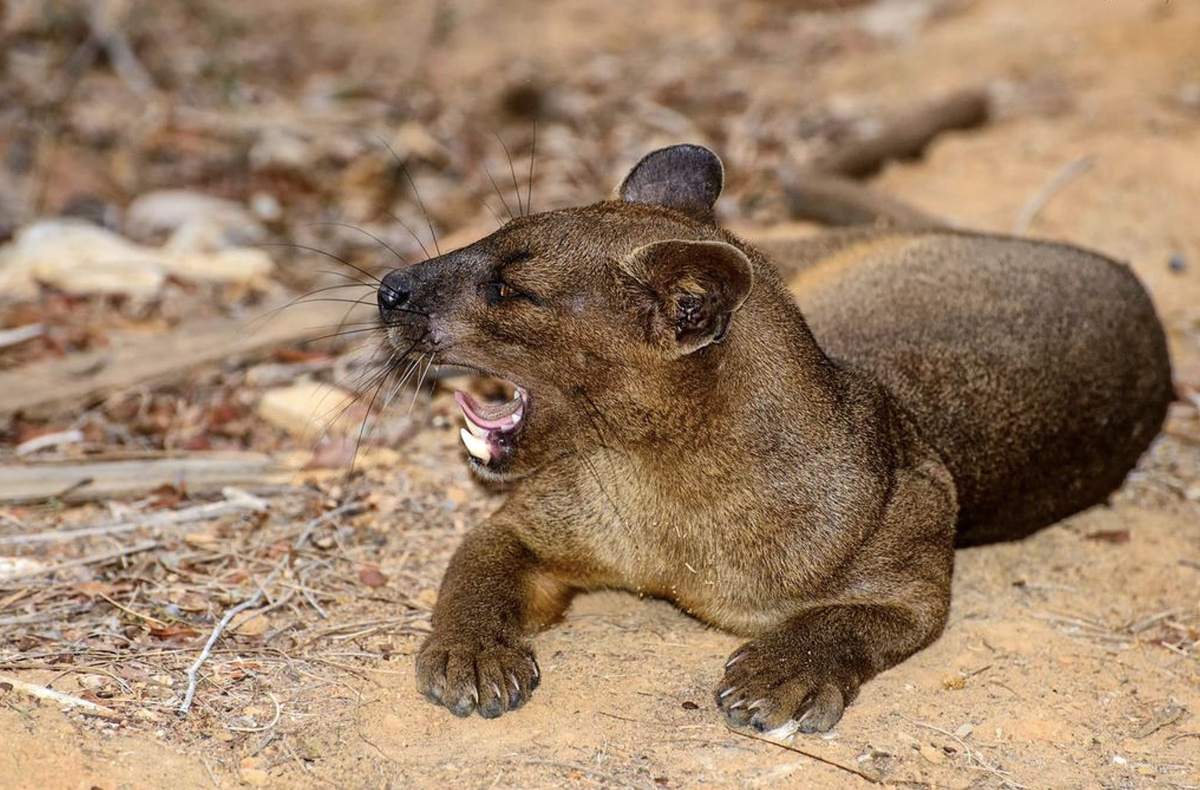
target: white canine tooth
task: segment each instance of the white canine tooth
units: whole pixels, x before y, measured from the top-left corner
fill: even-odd
[[[460,436],[470,455],[485,463],[489,462],[491,458],[491,453],[488,443],[485,439],[475,436],[465,428],[460,430]]]
[[[515,425],[521,420],[522,416],[522,411],[518,410],[518,411],[514,413],[511,417],[512,424]]]

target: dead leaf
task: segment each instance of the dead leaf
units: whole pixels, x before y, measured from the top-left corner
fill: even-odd
[[[180,505],[187,496],[186,489],[181,483],[178,487],[169,483],[164,483],[150,492],[154,498],[148,506],[150,510],[157,510],[172,509]]]
[[[93,599],[101,595],[105,595],[112,596],[116,591],[111,584],[93,581],[86,581],[73,585],[72,589],[78,594]]]
[[[359,573],[359,579],[361,583],[368,587],[375,588],[386,585],[388,581],[388,577],[377,568],[370,566],[364,566]]]
[[[191,639],[200,635],[200,631],[189,626],[179,625],[153,626],[153,624],[150,629],[150,633],[154,638],[165,641]]]

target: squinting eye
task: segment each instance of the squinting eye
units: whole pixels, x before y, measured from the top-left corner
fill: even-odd
[[[529,295],[518,289],[502,281],[497,279],[488,284],[487,293],[487,299],[490,304],[497,304],[503,302],[511,302],[524,299],[524,300],[533,301]]]

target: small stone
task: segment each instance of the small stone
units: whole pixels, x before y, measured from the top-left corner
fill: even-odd
[[[252,213],[259,220],[270,223],[279,221],[282,217],[283,213],[282,207],[279,201],[274,195],[264,192],[257,192],[250,196],[249,206]]]
[[[249,247],[208,250],[180,236],[181,228],[165,247],[148,246],[134,242],[105,228],[77,220],[51,219],[36,222],[19,230],[11,242],[0,247],[0,293],[23,298],[36,296],[41,283],[74,294],[121,294],[138,300],[156,295],[168,274],[191,281],[252,284],[263,281],[273,268],[272,260],[263,249]]]
[[[283,170],[308,171],[314,168],[320,156],[318,148],[296,130],[268,128],[252,146],[247,157],[254,170],[263,170],[273,168]]]
[[[36,296],[40,282],[72,294],[122,294],[135,298],[145,298],[156,294],[165,280],[165,274],[159,265],[161,256],[154,249],[135,244],[108,230],[83,221],[53,219],[36,222],[17,231],[10,243],[0,247],[0,293],[21,298]]]
[[[188,190],[168,189],[143,194],[131,203],[126,213],[125,229],[131,238],[146,242],[160,242],[186,226],[205,226],[213,239],[218,239],[216,249],[257,243],[265,239],[265,232],[256,219],[244,208],[236,202]]]
[[[1200,83],[1188,83],[1180,87],[1177,95],[1180,102],[1189,109],[1196,110],[1200,110]]]
[[[269,774],[265,770],[254,768],[244,768],[240,770],[240,779],[243,784],[253,787],[266,787],[269,783]]]

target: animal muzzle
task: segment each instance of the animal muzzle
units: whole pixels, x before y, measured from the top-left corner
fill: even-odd
[[[388,273],[382,280],[377,290],[377,301],[381,316],[386,322],[392,313],[408,309],[412,300],[414,291],[414,278],[412,272],[406,269],[395,269]]]

